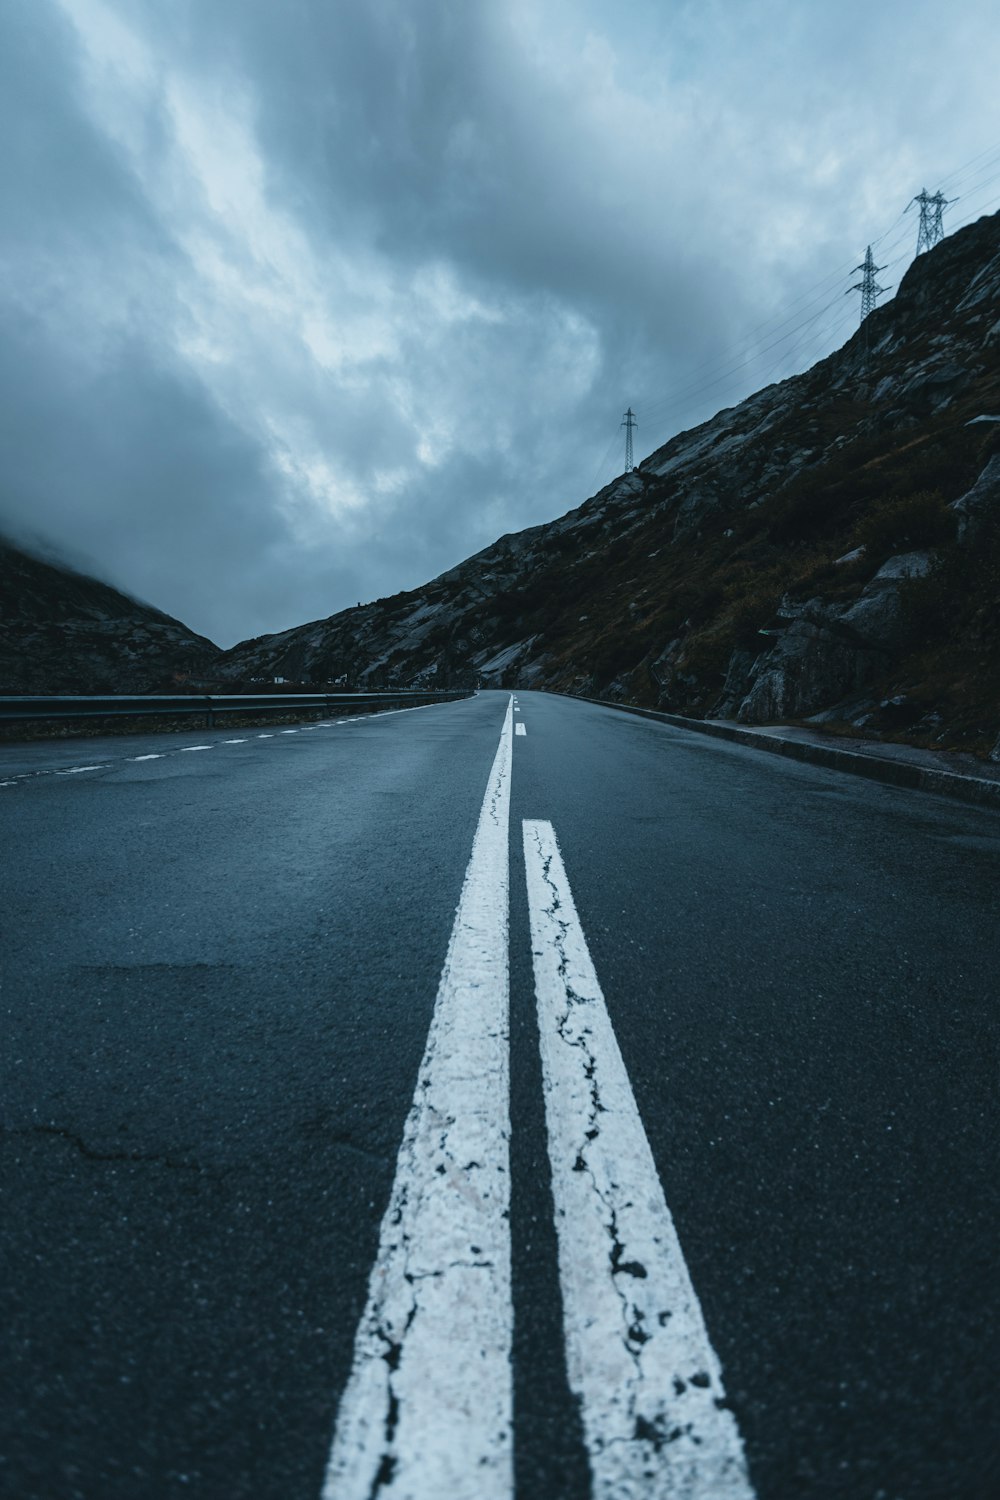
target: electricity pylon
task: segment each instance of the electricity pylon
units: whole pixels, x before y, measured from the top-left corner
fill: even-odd
[[[944,237],[943,220],[943,210],[952,200],[945,199],[940,189],[935,195],[930,195],[925,188],[912,199],[907,209],[914,203],[919,204],[920,216],[916,254],[931,248]]]
[[[862,280],[849,289],[861,292],[861,312],[860,321],[862,325],[876,306],[877,296],[887,291],[876,282],[876,273],[886,268],[874,265],[871,245],[868,245],[864,262],[853,269],[863,272]]]
[[[626,428],[625,473],[631,472],[633,468],[633,441],[632,437],[633,429],[637,427],[637,421],[630,407],[626,412],[620,425]]]

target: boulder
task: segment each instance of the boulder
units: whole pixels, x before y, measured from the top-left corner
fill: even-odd
[[[890,557],[866,586],[858,600],[846,608],[814,599],[798,606],[783,600],[780,614],[791,621],[775,642],[748,670],[737,652],[731,659],[721,712],[731,712],[728,705],[742,673],[747,686],[736,716],[743,723],[764,723],[787,717],[802,717],[827,709],[864,688],[883,669],[891,654],[903,644],[906,626],[901,590],[903,582],[926,575],[933,562],[929,552],[913,552]]]
[[[957,539],[961,545],[971,545],[977,541],[988,521],[1000,518],[1000,453],[991,458],[971,489],[951,505],[958,518]]]
[[[902,645],[905,634],[905,623],[900,586],[904,581],[925,576],[931,568],[931,554],[927,552],[911,552],[890,557],[868,583],[856,603],[839,616],[840,623],[855,635],[863,645],[890,652]]]
[[[766,723],[790,717],[801,717],[818,711],[863,688],[873,678],[884,663],[884,654],[845,630],[836,613],[818,601],[811,601],[771,648],[757,659],[751,673],[751,686],[736,715],[743,723]]]

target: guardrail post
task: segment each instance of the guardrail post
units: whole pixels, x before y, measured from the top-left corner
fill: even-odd
[[[209,695],[206,699],[206,727],[214,727],[215,719],[212,704],[212,700]]]

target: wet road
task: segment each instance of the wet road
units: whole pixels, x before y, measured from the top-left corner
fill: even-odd
[[[996,996],[1000,819],[995,814],[797,764],[588,704],[531,693],[487,693],[465,702],[317,726],[0,747],[3,1372],[0,1490],[21,1500],[359,1496],[540,1500],[632,1496],[973,1500],[996,1493]]]

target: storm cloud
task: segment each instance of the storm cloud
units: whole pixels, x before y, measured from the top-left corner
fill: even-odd
[[[1000,157],[993,107],[1000,43],[991,3],[915,0],[873,8],[856,0],[612,4],[596,0],[6,0],[0,11],[0,185],[4,206],[0,248],[0,527],[158,605],[224,645],[419,584],[505,533],[562,514],[622,468],[618,424],[626,404],[639,412],[638,453],[835,347],[856,320],[849,270],[875,240],[898,283],[916,238],[904,204],[924,185],[956,195],[948,226],[995,204]]]

